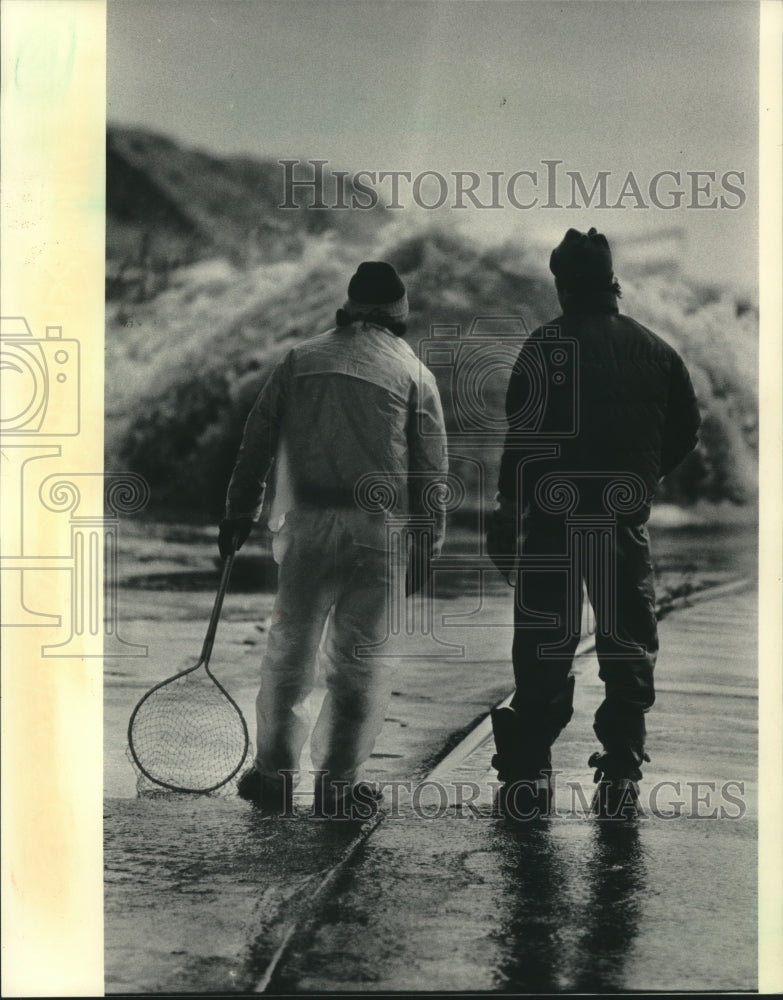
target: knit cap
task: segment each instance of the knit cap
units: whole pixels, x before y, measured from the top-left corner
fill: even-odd
[[[382,261],[366,261],[361,263],[350,281],[348,288],[348,298],[342,309],[354,316],[370,315],[375,312],[380,312],[391,319],[403,321],[407,316],[409,308],[405,286],[392,265]]]
[[[552,251],[549,266],[556,278],[568,284],[583,284],[596,281],[611,281],[613,274],[613,266],[611,252],[606,237],[592,228],[585,234],[570,227],[559,245]]]

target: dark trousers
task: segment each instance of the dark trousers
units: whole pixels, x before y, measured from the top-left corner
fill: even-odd
[[[524,742],[532,751],[551,746],[572,716],[574,683],[571,665],[580,636],[583,580],[595,615],[595,640],[600,678],[605,682],[605,698],[595,714],[594,731],[606,750],[625,757],[630,752],[641,763],[646,733],[644,716],[655,700],[653,673],[658,648],[653,574],[647,528],[610,522],[549,519],[526,524],[515,597],[514,637],[512,651],[516,690],[511,704],[519,718]]]

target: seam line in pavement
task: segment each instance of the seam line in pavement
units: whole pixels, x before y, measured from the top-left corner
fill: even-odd
[[[329,869],[304,903],[301,912],[290,921],[277,948],[251,992],[258,994],[266,992],[296,932],[305,928],[314,918],[315,914],[325,892],[330,885],[345,868],[362,845],[383,820],[385,814],[379,810],[360,830],[356,837],[349,843],[340,859]]]

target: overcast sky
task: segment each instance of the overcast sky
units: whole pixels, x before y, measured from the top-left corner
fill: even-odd
[[[108,121],[145,126],[217,153],[325,159],[334,170],[476,171],[482,178],[479,198],[490,202],[488,171],[538,171],[538,185],[523,181],[517,190],[521,201],[539,194],[539,205],[522,212],[505,203],[502,211],[468,210],[469,224],[552,239],[567,226],[597,226],[611,236],[680,228],[684,263],[698,274],[750,286],[755,282],[758,100],[758,4],[741,0],[625,0],[557,2],[466,0],[108,0]],[[563,160],[560,170],[579,171],[589,190],[598,171],[609,171],[609,204],[615,204],[630,170],[649,204],[649,180],[662,170],[679,171],[686,194],[680,209],[634,208],[635,196],[624,198],[624,209],[542,209],[546,200],[544,159]],[[686,171],[715,171],[716,183],[696,200],[706,203],[718,196],[718,208],[695,208]],[[743,200],[720,185],[726,171],[741,171]],[[557,198],[567,204],[571,188],[567,183]],[[672,179],[664,179],[661,194],[677,187]]]

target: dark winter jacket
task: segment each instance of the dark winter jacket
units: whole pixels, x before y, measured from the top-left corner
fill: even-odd
[[[649,516],[651,501],[660,479],[676,467],[696,446],[700,417],[693,388],[683,360],[670,345],[632,319],[619,313],[614,294],[598,301],[571,305],[561,316],[534,331],[524,343],[508,385],[506,406],[509,428],[500,470],[499,489],[500,498],[533,515],[615,516],[627,523],[643,523]]]

